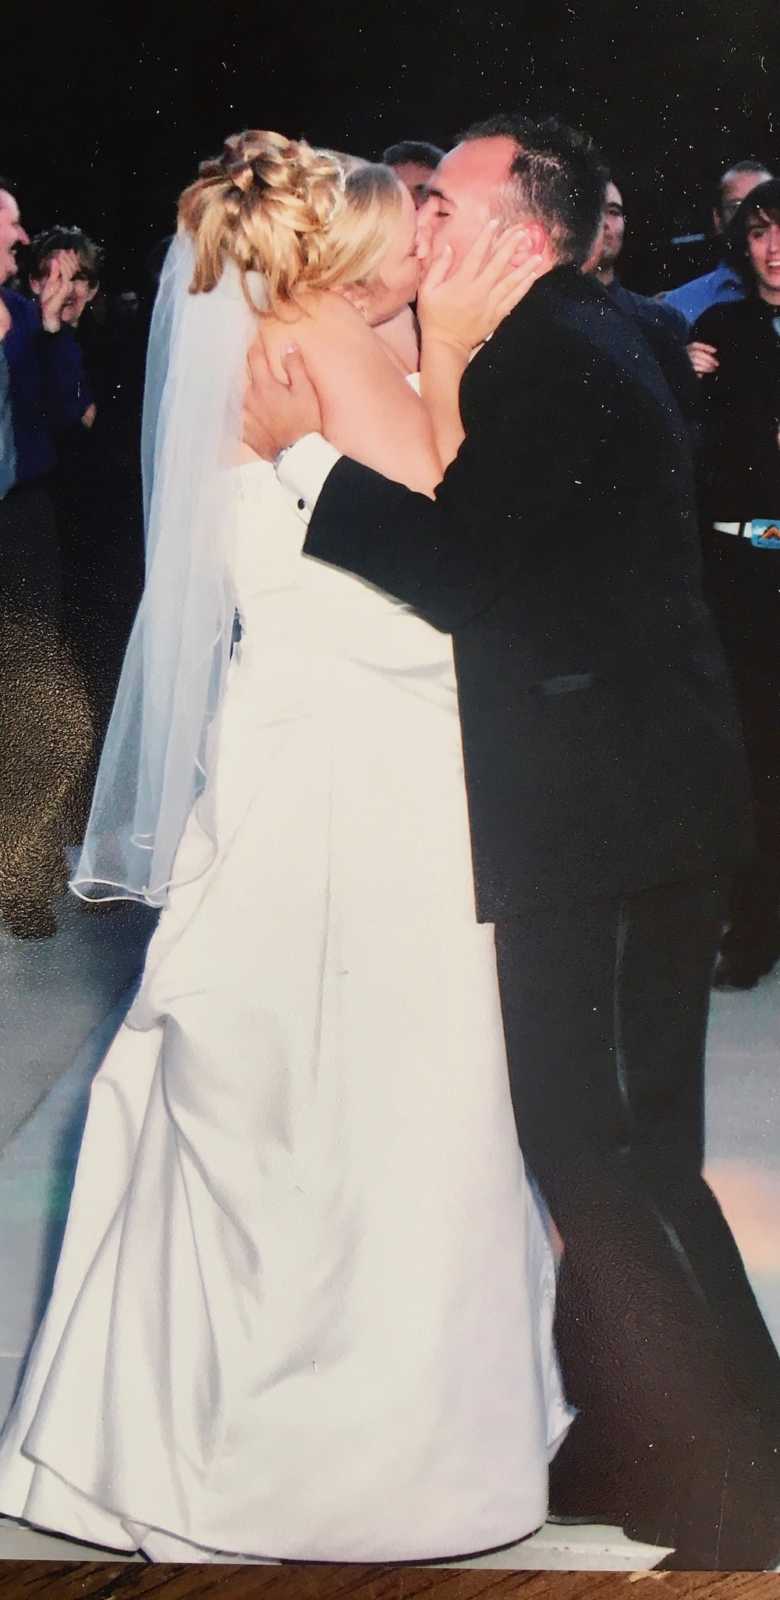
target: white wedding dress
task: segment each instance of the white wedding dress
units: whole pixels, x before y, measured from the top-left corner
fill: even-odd
[[[51,1300],[0,1448],[0,1512],[107,1547],[142,1550],[157,1560],[213,1559],[216,1550],[262,1559],[411,1560],[462,1554],[518,1540],[545,1521],[548,1460],[569,1423],[552,1342],[554,1262],[518,1150],[504,1057],[491,927],[476,924],[451,639],[363,582],[300,555],[304,527],[264,463],[240,469],[241,507],[232,566],[244,633],[230,666],[210,780],[215,785],[219,853],[205,876],[174,890],[151,943],[139,996],[94,1081],[65,1241]],[[177,877],[198,845],[199,821],[193,813],[182,843]]]

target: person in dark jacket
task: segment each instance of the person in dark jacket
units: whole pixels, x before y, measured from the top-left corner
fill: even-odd
[[[714,626],[702,600],[692,459],[680,410],[636,327],[583,273],[603,205],[604,177],[587,142],[559,126],[501,117],[479,127],[440,164],[421,218],[421,239],[452,247],[455,268],[490,213],[527,226],[529,249],[551,253],[550,267],[467,367],[459,396],[466,439],[431,501],[345,458],[320,438],[317,396],[298,360],[290,362],[290,387],[275,381],[259,348],[252,352],[245,437],[258,454],[274,460],[307,528],[303,553],[341,567],[397,596],[454,637],[478,917],[493,924],[519,1140],[564,1241],[556,1326],[567,1389],[580,1414],[552,1467],[553,1502],[559,1514],[617,1522],[675,1550],[666,1566],[767,1568],[780,1557],[780,1364],[724,1218],[702,1176],[705,1037],[711,977],[731,875],[745,843],[747,778],[733,697]]]
[[[71,426],[79,403],[67,339],[61,337],[62,315],[77,268],[77,257],[70,251],[58,252],[39,300],[34,302],[5,285],[16,272],[16,248],[29,243],[14,195],[0,179],[0,342],[5,373],[2,429],[4,469],[0,478],[0,581],[5,605],[58,619],[61,601],[59,549],[49,482],[57,461],[56,432]]]
[[[611,178],[606,189],[601,234],[593,262],[586,267],[605,291],[611,302],[624,314],[635,320],[659,364],[686,419],[694,426],[698,418],[700,399],[696,379],[686,352],[687,325],[684,316],[672,307],[625,287],[618,275],[617,265],[622,252],[625,234],[625,215],[622,192]]]
[[[59,253],[38,304],[4,286],[17,273],[16,248],[28,244],[15,196],[6,182],[0,179],[0,635],[0,746],[4,752],[0,788],[0,919],[18,937],[48,937],[57,931],[52,902],[65,885],[64,845],[72,835],[91,747],[91,720],[82,682],[64,645],[61,628],[62,593],[59,542],[50,485],[57,460],[56,431],[73,423],[73,395],[66,349],[60,338],[62,313],[76,268],[76,258],[68,252]]]
[[[715,348],[717,368],[701,380],[705,411],[705,443],[702,470],[703,536],[706,584],[735,682],[750,762],[757,848],[738,876],[730,908],[730,924],[722,944],[715,980],[720,987],[752,988],[780,959],[780,666],[777,659],[780,636],[780,179],[771,179],[756,186],[740,206],[726,237],[731,262],[744,276],[747,294],[742,301],[711,307],[696,323],[694,338]]]
[[[62,402],[55,434],[59,463],[51,481],[62,551],[65,629],[68,642],[88,684],[95,724],[96,757],[113,698],[121,659],[139,594],[141,538],[137,440],[140,418],[142,336],[125,296],[107,299],[100,288],[105,255],[101,246],[79,227],[59,225],[42,230],[31,242],[26,265],[30,293],[38,299],[44,293],[50,271],[64,249],[73,253],[78,261],[63,308],[58,371]]]

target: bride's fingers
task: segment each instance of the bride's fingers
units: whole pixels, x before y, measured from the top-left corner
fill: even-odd
[[[534,258],[533,265],[530,261],[504,275],[485,298],[485,313],[492,319],[494,330],[503,319],[525,296],[541,274],[541,268],[535,263],[538,258]]]
[[[533,285],[543,273],[540,257],[533,257],[505,277],[497,287],[496,292],[490,303],[496,315],[496,323],[500,322],[525,296]]]
[[[512,273],[502,284],[499,303],[504,314],[523,299],[542,274],[540,268],[526,265]]]

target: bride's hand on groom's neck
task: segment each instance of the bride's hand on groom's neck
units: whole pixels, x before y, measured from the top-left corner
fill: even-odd
[[[244,397],[243,440],[258,457],[270,461],[305,435],[322,432],[322,419],[318,396],[307,372],[303,357],[298,347],[291,343],[282,356],[282,370],[286,376],[286,382],[272,370],[261,335],[250,348],[247,360],[249,382]]]

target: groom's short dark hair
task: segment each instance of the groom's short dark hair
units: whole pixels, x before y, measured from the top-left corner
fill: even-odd
[[[529,215],[543,224],[550,235],[559,260],[581,266],[588,257],[601,222],[609,173],[604,158],[590,135],[567,125],[554,116],[536,122],[521,115],[501,114],[473,125],[461,137],[462,142],[491,137],[509,137],[518,147],[503,196],[509,214]]]

